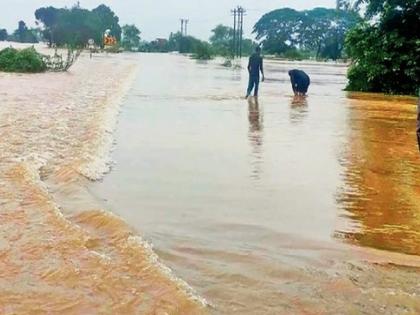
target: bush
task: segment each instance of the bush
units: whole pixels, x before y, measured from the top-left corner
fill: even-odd
[[[193,58],[195,59],[204,60],[208,60],[212,59],[213,55],[213,53],[212,48],[210,44],[206,42],[200,42],[197,42],[194,48]]]
[[[44,56],[40,54],[32,47],[21,50],[19,50],[12,48],[7,48],[0,51],[0,71],[10,72],[33,73],[43,72],[47,70],[47,67],[43,57]]]
[[[419,13],[420,9],[420,2],[413,0],[387,0],[383,1],[368,1],[367,14],[368,21],[359,24],[347,34],[345,43],[348,56],[353,61],[348,73],[349,83],[346,89],[354,91],[382,92],[392,94],[417,94],[420,83],[420,42],[418,32],[420,25]]]
[[[347,51],[353,62],[348,72],[349,83],[346,89],[352,91],[379,92],[383,92],[391,94],[408,94],[415,95],[420,85],[420,60],[418,56],[418,50],[420,46],[420,42],[416,39],[408,39],[402,36],[396,31],[385,32],[377,27],[365,24],[357,27],[348,34],[346,41]]]
[[[308,53],[308,52],[296,49],[290,49],[288,50],[282,54],[279,55],[282,57],[291,60],[296,60],[300,61],[302,60],[309,59],[310,57],[310,53]]]

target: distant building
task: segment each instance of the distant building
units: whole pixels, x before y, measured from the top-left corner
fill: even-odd
[[[155,41],[156,46],[160,48],[161,49],[165,48],[168,43],[168,40],[164,38],[157,38]]]

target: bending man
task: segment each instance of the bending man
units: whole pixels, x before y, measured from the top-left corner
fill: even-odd
[[[310,83],[310,79],[309,77],[304,71],[295,69],[289,71],[289,74],[294,94],[297,96],[305,96],[308,90]]]

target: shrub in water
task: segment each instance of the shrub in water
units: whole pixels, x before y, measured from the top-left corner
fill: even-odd
[[[213,52],[211,47],[210,44],[209,44],[205,42],[198,42],[195,46],[193,57],[195,59],[204,60],[208,60],[212,59],[213,55]]]
[[[33,47],[19,50],[12,48],[7,48],[0,51],[0,71],[11,72],[34,73],[43,72],[47,70],[46,64],[42,55],[37,52]]]

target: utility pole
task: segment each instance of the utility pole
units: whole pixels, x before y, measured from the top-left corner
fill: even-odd
[[[184,20],[185,26],[185,30],[184,28],[185,36],[188,36],[188,26],[189,20],[187,19]]]
[[[239,7],[238,9],[239,13],[239,20],[240,18],[239,25],[239,56],[241,59],[242,55],[243,37],[243,18],[246,11],[245,10],[243,7]]]
[[[189,21],[188,19],[180,19],[181,23],[181,35],[183,36],[187,36],[187,29]]]
[[[243,23],[244,19],[243,19],[245,12],[246,12],[244,8],[240,6],[238,6],[238,7],[230,11],[232,12],[234,17],[233,38],[232,53],[234,58],[237,57],[242,57],[242,53],[243,31]]]
[[[184,19],[180,19],[181,23],[181,36],[184,36]]]
[[[235,9],[230,12],[232,12],[234,17],[233,38],[232,53],[234,59],[236,56],[236,46],[237,48],[236,35],[237,18],[237,14],[238,12],[236,8]]]

